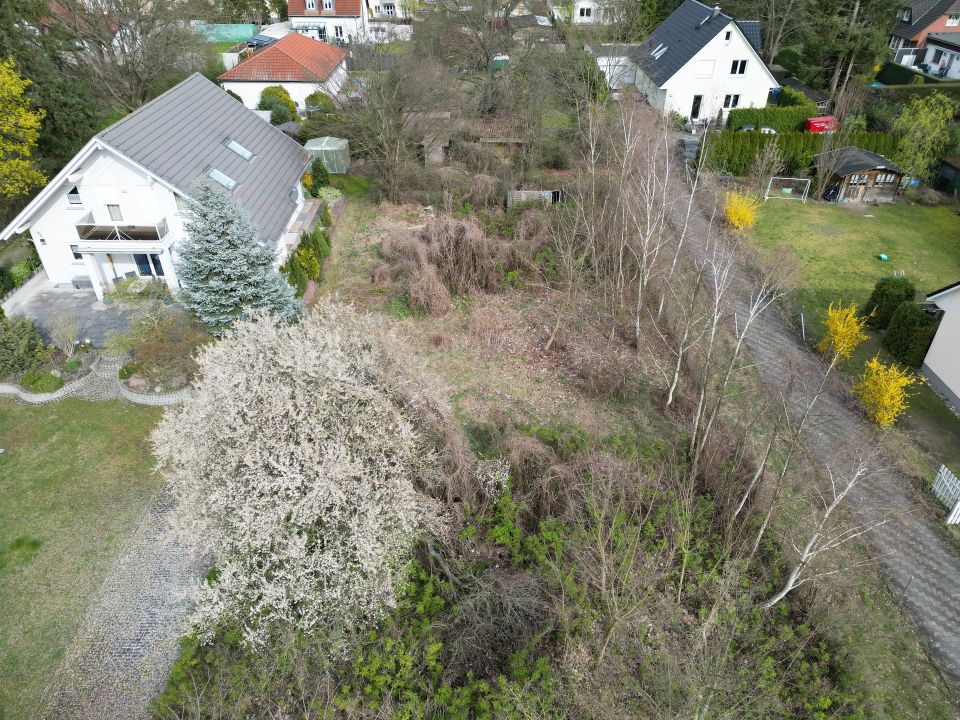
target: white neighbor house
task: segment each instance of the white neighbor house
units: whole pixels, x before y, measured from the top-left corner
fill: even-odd
[[[937,331],[923,362],[921,369],[928,382],[945,396],[955,407],[960,408],[960,281],[926,296],[926,300],[935,303],[944,313]]]
[[[288,15],[293,31],[315,39],[341,43],[358,42],[385,42],[393,40],[409,40],[413,36],[405,3],[395,0],[287,0]]]
[[[223,89],[236,93],[247,108],[256,109],[259,103],[261,94],[265,88],[280,85],[286,90],[301,111],[305,108],[307,97],[318,90],[330,97],[336,97],[347,79],[346,62],[347,52],[340,47],[295,33],[291,33],[261,50],[221,75],[218,79]]]
[[[50,281],[56,285],[92,286],[99,300],[120,278],[137,276],[157,278],[178,291],[175,263],[177,242],[184,237],[184,203],[199,180],[219,183],[244,208],[260,231],[262,241],[278,245],[278,264],[290,249],[286,234],[304,205],[300,181],[310,156],[296,143],[205,78],[195,74],[93,137],[0,234],[0,241],[28,231]]]
[[[719,7],[710,7],[694,0],[685,0],[643,43],[586,46],[595,57],[611,88],[634,87],[653,106],[665,113],[674,112],[696,123],[724,116],[737,107],[765,107],[770,91],[780,86],[759,56],[760,42],[759,22],[753,21],[737,21],[721,12]]]

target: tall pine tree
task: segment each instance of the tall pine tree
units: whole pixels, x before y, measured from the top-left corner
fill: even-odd
[[[190,204],[186,227],[187,237],[177,248],[177,270],[183,290],[181,301],[216,335],[223,335],[236,320],[266,312],[282,321],[294,321],[302,311],[302,306],[296,299],[292,288],[274,267],[276,251],[260,241],[257,231],[247,215],[231,197],[205,182],[198,187]]]

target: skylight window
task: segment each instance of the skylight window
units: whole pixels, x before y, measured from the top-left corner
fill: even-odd
[[[212,167],[207,173],[210,178],[218,183],[228,190],[233,191],[236,187],[238,183],[234,180],[222,172]]]
[[[249,161],[253,157],[253,153],[235,140],[231,138],[228,138],[225,143],[226,146],[245,160]]]

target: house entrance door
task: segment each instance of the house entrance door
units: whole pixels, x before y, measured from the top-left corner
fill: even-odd
[[[700,115],[703,96],[701,95],[694,95],[690,116],[691,120],[695,120],[699,119]]]

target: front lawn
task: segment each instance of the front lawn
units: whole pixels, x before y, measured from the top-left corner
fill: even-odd
[[[758,223],[752,234],[754,242],[762,254],[773,257],[783,245],[793,249],[799,264],[799,276],[794,298],[803,314],[808,340],[819,338],[823,333],[822,318],[829,304],[855,302],[862,307],[866,302],[876,281],[899,270],[917,286],[919,297],[960,279],[960,216],[949,206],[926,207],[903,204],[873,206],[868,204],[843,206],[779,201],[769,201],[762,206]],[[931,464],[943,462],[955,468],[960,462],[960,422],[928,387],[915,390],[910,411],[897,425],[909,432],[931,455]],[[850,375],[859,374],[865,360],[876,353],[887,363],[893,360],[883,349],[877,335],[872,333],[845,368]],[[890,258],[885,262],[878,259],[881,252]]]
[[[97,403],[69,400],[32,408],[3,398],[0,402],[0,512],[0,715],[5,720],[34,717],[42,692],[85,610],[160,482],[151,472],[152,456],[147,437],[159,417],[159,411],[132,406],[118,401]]]

